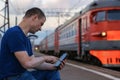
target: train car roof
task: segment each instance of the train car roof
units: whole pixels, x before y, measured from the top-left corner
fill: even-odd
[[[91,3],[78,13],[77,13],[69,20],[68,20],[64,23],[56,28],[55,31],[57,31],[59,29],[63,28],[63,27],[71,22],[81,15],[87,12],[87,11],[99,8],[109,7],[113,6],[114,7],[120,7],[120,0],[99,0],[95,1]]]
[[[84,13],[90,10],[100,8],[109,7],[113,6],[111,7],[120,7],[120,0],[97,0],[99,1],[95,1],[91,3],[84,9],[83,9],[81,13],[83,14]]]

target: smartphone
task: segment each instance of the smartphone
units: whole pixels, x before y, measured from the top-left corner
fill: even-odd
[[[58,61],[54,64],[57,69],[61,68],[60,67],[60,65],[64,59],[65,60],[68,56],[68,55],[69,54],[65,53],[61,55]]]

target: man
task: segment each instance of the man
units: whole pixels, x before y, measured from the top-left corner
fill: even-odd
[[[15,26],[7,30],[2,39],[1,47],[0,58],[0,80],[60,80],[60,75],[58,70],[54,67],[53,62],[54,64],[57,60],[57,58],[53,56],[49,56],[35,57],[32,52],[32,48],[30,42],[30,41],[27,36],[28,33],[33,33],[33,34],[38,31],[41,30],[41,27],[44,23],[46,19],[45,15],[44,14],[40,9],[35,7],[30,9],[26,12],[24,17],[23,18],[23,19],[18,26]],[[65,63],[65,61],[64,60],[60,66],[60,70],[61,69],[64,67]],[[36,69],[33,71],[28,71],[28,69]]]

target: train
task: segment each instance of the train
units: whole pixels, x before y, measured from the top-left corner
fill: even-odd
[[[70,19],[65,22],[61,25],[56,28],[54,32],[49,35],[46,36],[40,43],[38,47],[40,52],[59,56],[63,53],[66,52],[69,54],[69,58],[74,58],[82,60],[86,62],[95,63],[93,64],[100,65],[106,67],[120,67],[120,0],[99,0],[93,2],[88,5],[82,10]]]

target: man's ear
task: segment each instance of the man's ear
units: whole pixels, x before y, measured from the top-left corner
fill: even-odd
[[[32,21],[33,21],[38,18],[38,15],[33,15],[32,17]]]

